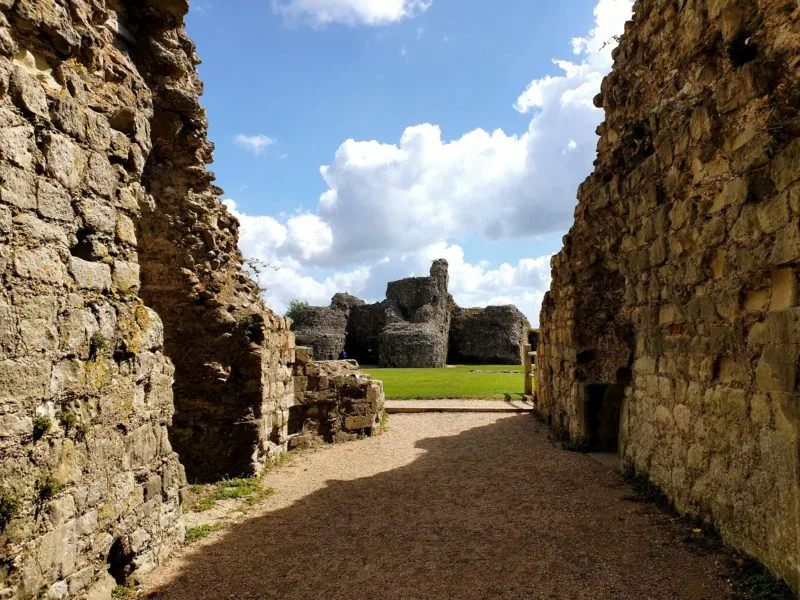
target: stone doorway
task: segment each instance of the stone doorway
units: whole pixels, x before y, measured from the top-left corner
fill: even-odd
[[[584,429],[590,452],[606,452],[617,453],[619,449],[620,420],[625,384],[621,383],[614,384],[588,384],[587,394]]]

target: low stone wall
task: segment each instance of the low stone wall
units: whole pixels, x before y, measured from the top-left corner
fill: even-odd
[[[372,435],[379,432],[385,400],[382,383],[371,379],[359,371],[358,364],[354,360],[313,361],[311,348],[297,346],[294,370],[295,404],[290,410],[289,432],[290,436],[290,447],[312,444],[316,441],[337,442],[354,439],[359,435]]]
[[[451,364],[522,364],[522,345],[528,342],[530,326],[524,315],[513,304],[505,306],[491,306],[484,308],[465,308],[455,307],[451,314],[448,361]]]

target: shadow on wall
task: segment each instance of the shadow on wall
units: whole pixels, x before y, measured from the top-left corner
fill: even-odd
[[[214,543],[198,548],[175,579],[150,597],[191,599],[244,598],[274,599],[415,598],[724,598],[727,594],[717,555],[696,556],[680,545],[668,518],[641,505],[622,501],[627,491],[618,476],[584,455],[558,450],[546,441],[546,428],[529,416],[516,416],[452,436],[424,439],[416,444],[428,452],[406,466],[354,481],[327,481],[327,486],[288,506],[235,525]]]

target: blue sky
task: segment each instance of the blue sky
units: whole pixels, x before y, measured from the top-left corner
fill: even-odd
[[[186,24],[200,54],[211,140],[216,144],[214,172],[228,202],[242,223],[242,251],[277,267],[262,274],[269,304],[281,312],[293,297],[325,305],[333,292],[346,290],[370,300],[381,299],[387,280],[425,272],[429,261],[441,255],[451,262],[451,291],[461,305],[514,302],[533,320],[538,320],[538,304],[549,283],[549,255],[558,250],[573,209],[577,184],[590,172],[595,142],[594,129],[603,115],[589,103],[610,63],[610,47],[601,45],[619,31],[630,12],[630,0],[570,0],[564,3],[518,0],[193,0]]]

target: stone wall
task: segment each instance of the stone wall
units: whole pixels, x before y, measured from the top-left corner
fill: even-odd
[[[379,355],[379,365],[383,367],[442,367],[446,365],[450,319],[450,307],[451,299],[448,293],[448,262],[440,258],[432,263],[429,277],[408,278],[392,282],[387,285],[386,300],[386,325],[380,336]]]
[[[379,356],[380,335],[386,324],[386,309],[385,302],[352,307],[348,319],[345,348],[349,358],[356,359],[361,365],[377,365]]]
[[[752,554],[800,589],[800,469],[798,465],[800,322],[798,275],[800,271],[800,83],[800,7],[794,0],[712,0],[704,3],[640,0],[615,55],[615,66],[594,102],[605,108],[595,172],[581,186],[574,224],[553,264],[553,282],[542,308],[538,379],[540,408],[549,420],[597,449],[618,450],[626,463],[662,488],[682,512],[700,516],[714,524],[728,542]]]
[[[330,360],[337,359],[345,347],[345,340],[348,321],[346,312],[333,307],[319,307],[309,306],[303,308],[296,320],[292,324],[292,330],[295,334],[296,344],[311,347],[315,355],[323,360]]]
[[[372,435],[380,432],[381,422],[385,401],[382,383],[359,372],[358,362],[352,360],[314,361],[311,348],[297,346],[294,366],[295,390],[295,404],[290,410],[291,415],[289,425],[290,447],[313,444],[318,440],[329,442],[348,441],[362,435]]]
[[[524,315],[513,305],[480,308],[465,308],[456,307],[452,310],[449,337],[448,364],[507,364],[520,365],[522,360],[522,345],[527,343],[530,326]]]
[[[205,166],[212,159],[205,118],[197,100],[201,87],[194,69],[198,61],[181,23],[188,6],[185,0],[120,3],[109,0],[70,0],[69,9],[54,1],[0,0],[0,277],[0,491],[0,597],[69,597],[88,591],[106,598],[112,585],[134,571],[144,574],[181,542],[180,491],[187,481],[173,444],[193,479],[255,473],[271,455],[286,448],[289,405],[293,402],[292,376],[293,342],[286,320],[263,309],[253,283],[242,273],[236,242],[238,224],[225,210]]]
[[[448,291],[447,261],[441,259],[433,262],[429,277],[412,277],[387,283],[386,300],[370,305],[350,294],[336,294],[328,307],[307,307],[301,311],[292,327],[298,343],[313,347],[315,355],[324,359],[337,358],[343,348],[349,357],[363,364],[390,367],[444,367],[447,361],[480,364],[521,364],[521,344],[525,342],[529,325],[523,314],[512,305],[488,307],[484,309],[462,309],[456,306]]]

